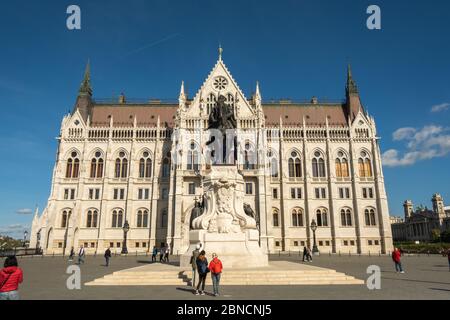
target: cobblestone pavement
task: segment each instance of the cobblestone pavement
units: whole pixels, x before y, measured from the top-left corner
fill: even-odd
[[[381,290],[370,290],[364,285],[306,286],[222,286],[221,291],[222,295],[219,299],[294,299],[298,300],[313,299],[413,299],[450,299],[450,274],[447,258],[435,255],[429,256],[406,256],[402,260],[406,274],[397,274],[389,257],[369,256],[332,256],[324,255],[319,257],[315,257],[311,265],[333,269],[364,280],[369,276],[366,272],[368,266],[377,264],[381,269]],[[70,264],[66,258],[58,257],[25,257],[18,260],[24,271],[24,283],[20,286],[21,299],[45,299],[142,299],[187,300],[218,299],[212,296],[195,296],[188,286],[150,286],[92,287],[82,286],[81,290],[67,290],[66,281],[69,276],[65,271]],[[149,263],[150,257],[142,256],[134,256],[122,257],[118,256],[112,258],[110,267],[105,267],[102,257],[87,257],[85,264],[81,266],[82,284],[116,271],[143,265]],[[271,255],[270,260],[283,260],[301,263],[301,257],[296,254],[287,255]],[[213,289],[209,276],[207,282],[207,291]],[[178,263],[177,257],[172,257],[171,263]],[[3,266],[3,258],[0,262]]]

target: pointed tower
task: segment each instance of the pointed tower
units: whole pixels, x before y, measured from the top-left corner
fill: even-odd
[[[349,63],[347,70],[346,96],[346,111],[347,115],[352,122],[361,109],[363,110],[357,86],[355,81],[352,76],[351,67]]]
[[[83,79],[81,83],[77,99],[74,108],[73,112],[78,110],[85,121],[87,121],[88,116],[90,115],[93,103],[92,98],[93,91],[90,82],[90,63],[88,60],[86,67]]]
[[[432,197],[432,200],[433,210],[436,216],[438,216],[440,220],[441,219],[445,218],[446,216],[444,208],[444,202],[443,198],[439,193],[435,193]]]

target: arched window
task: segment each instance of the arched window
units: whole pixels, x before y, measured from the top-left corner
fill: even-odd
[[[150,156],[149,152],[144,152],[142,158],[140,159],[139,166],[139,177],[142,178],[150,178],[152,174],[152,160],[150,157]]]
[[[98,211],[94,209],[89,209],[87,215],[87,220],[86,227],[89,228],[95,228],[97,227],[98,215]]]
[[[326,177],[325,163],[322,154],[318,151],[317,150],[314,154],[314,158],[312,160],[312,165],[313,177]]]
[[[295,227],[303,227],[304,223],[303,222],[303,213],[301,209],[299,208],[294,208],[292,212],[292,226]]]
[[[148,227],[148,211],[143,209],[139,210],[138,209],[137,218],[137,227],[140,228],[144,228]]]
[[[211,111],[215,104],[216,100],[216,96],[212,93],[207,97],[207,112],[209,115]]]
[[[112,228],[122,228],[123,224],[123,213],[122,209],[114,209],[112,215]]]
[[[68,226],[68,222],[71,212],[70,210],[63,210],[61,218],[61,228],[66,228]]]
[[[302,175],[301,164],[300,155],[295,151],[293,151],[288,161],[288,167],[289,177],[301,177]]]
[[[162,166],[162,177],[166,177],[166,178],[170,176],[170,159],[169,161],[170,156],[170,152],[168,152],[166,157],[164,158]]]
[[[376,219],[375,210],[372,208],[367,208],[369,209],[365,209],[365,220],[366,226],[376,226]]]
[[[103,176],[103,165],[104,163],[102,158],[101,157],[101,152],[97,151],[95,154],[95,156],[91,161],[91,167],[90,174],[90,178],[102,178]]]
[[[279,211],[277,209],[273,209],[272,214],[273,226],[275,227],[279,227]]]
[[[335,161],[336,175],[336,177],[349,177],[348,161],[345,155],[342,151],[338,151],[338,156]]]
[[[196,145],[193,141],[190,145],[190,147],[187,154],[187,170],[190,170],[199,171],[199,161],[198,152],[196,149]]]
[[[118,158],[116,158],[115,165],[115,178],[126,178],[128,175],[128,161],[126,157],[125,152],[120,152]]]
[[[74,151],[74,152],[71,153],[71,157],[67,160],[66,171],[66,178],[78,178],[79,176],[80,161],[78,157],[78,153]]]
[[[271,150],[267,152],[267,156],[269,159],[269,165],[271,177],[276,178],[278,177],[278,161],[277,159]]]
[[[246,170],[250,170],[255,169],[256,160],[254,147],[248,142],[245,143],[244,158],[244,169]]]
[[[362,151],[360,154],[360,158],[358,160],[359,173],[360,177],[372,177],[372,170],[371,161],[367,152],[366,151]]]
[[[317,209],[316,212],[317,226],[323,227],[327,227],[328,225],[328,219],[327,210],[324,208],[320,208],[322,209]]]
[[[349,209],[341,209],[341,225],[344,226],[352,226],[352,217],[351,210]]]

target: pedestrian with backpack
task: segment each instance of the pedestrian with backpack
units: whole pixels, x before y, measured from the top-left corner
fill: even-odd
[[[18,290],[19,284],[23,282],[23,273],[22,269],[18,267],[17,257],[13,256],[6,257],[4,264],[4,268],[0,270],[0,300],[19,300],[20,298]]]

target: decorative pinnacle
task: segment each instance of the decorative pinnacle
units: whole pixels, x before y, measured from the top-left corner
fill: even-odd
[[[219,60],[222,60],[223,49],[220,43],[219,46],[219,50],[218,48],[219,54]]]

